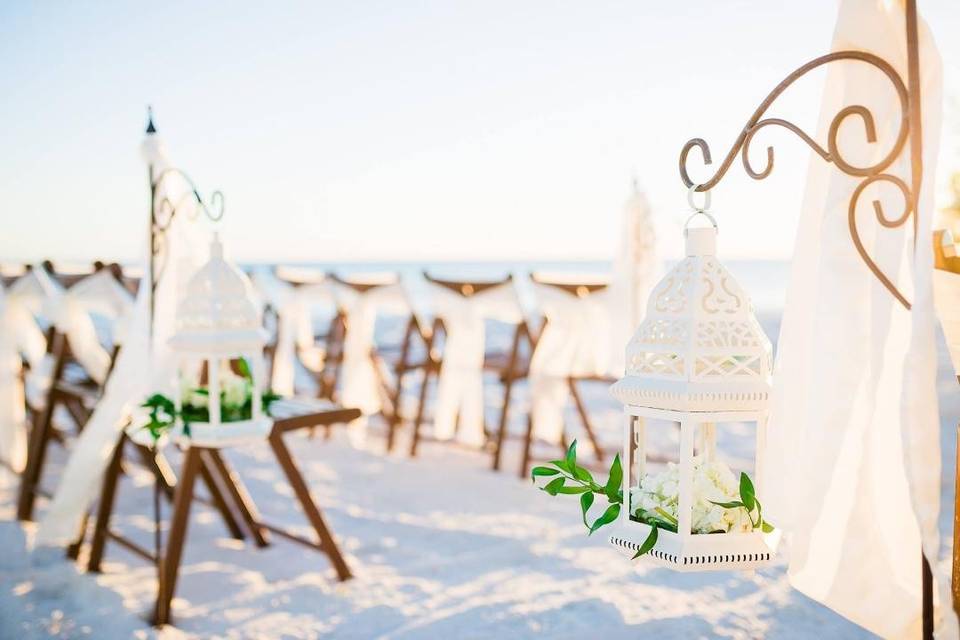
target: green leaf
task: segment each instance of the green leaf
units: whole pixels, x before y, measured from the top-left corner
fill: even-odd
[[[582,513],[583,523],[589,530],[590,526],[587,520],[587,514],[594,501],[594,494],[591,492],[581,494],[580,502]]]
[[[709,501],[715,505],[727,509],[744,507],[743,503],[738,501],[728,502],[719,502]]]
[[[599,528],[612,522],[619,516],[621,505],[619,504],[611,504],[604,512],[590,527],[590,534],[594,533]]]
[[[750,512],[754,510],[756,498],[754,485],[746,473],[741,472],[739,485],[741,501],[743,502],[743,506]]]
[[[590,492],[590,488],[586,486],[563,486],[558,491],[559,494],[582,494],[588,492]]]
[[[561,488],[564,486],[565,478],[556,478],[545,485],[542,490],[548,493],[549,495],[556,496]]]
[[[553,465],[562,470],[572,474],[572,470],[569,468],[566,460],[560,459],[562,460],[552,460],[547,463]]]
[[[574,466],[572,470],[572,475],[583,482],[590,484],[594,484],[593,478],[589,471],[582,467],[578,466]]]
[[[568,449],[566,453],[565,460],[568,468],[567,470],[573,473],[577,467],[576,464],[576,451],[577,441],[573,440]]]
[[[617,454],[610,468],[608,479],[604,487],[604,492],[611,502],[618,502],[622,501],[622,497],[620,493],[623,476],[623,470],[619,454]]]
[[[556,475],[561,472],[556,469],[551,468],[542,466],[536,466],[531,471],[531,479],[534,480],[539,476],[551,476]]]
[[[658,539],[658,526],[655,524],[651,526],[651,531],[636,553],[631,559],[636,559],[648,553],[655,545]]]
[[[765,533],[771,533],[774,531],[774,527],[764,520],[761,525],[761,530]]]
[[[252,382],[253,377],[250,368],[249,364],[245,358],[239,358],[236,362],[236,368],[240,376],[247,380]]]
[[[655,507],[655,512],[662,517],[675,526],[678,524],[678,520],[673,516],[666,511],[660,506]]]

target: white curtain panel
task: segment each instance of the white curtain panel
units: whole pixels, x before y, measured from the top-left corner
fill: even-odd
[[[555,286],[542,282],[534,282],[534,291],[538,309],[547,321],[531,359],[529,375],[532,405],[531,414],[534,435],[550,443],[560,444],[563,433],[563,414],[570,395],[567,379],[572,376],[600,376],[613,374],[612,351],[609,347],[611,325],[618,320],[611,317],[611,291],[609,287],[581,297]]]
[[[496,320],[516,325],[524,319],[514,283],[510,281],[465,297],[443,286],[428,281],[432,309],[435,316],[443,320],[446,331],[442,362],[439,374],[434,410],[434,436],[441,440],[457,439],[468,446],[478,447],[484,444],[484,416],[483,371],[485,344],[485,320]],[[456,424],[459,414],[459,430]]]
[[[185,204],[168,229],[165,242],[166,260],[156,290],[153,328],[151,336],[149,304],[149,282],[142,280],[126,332],[125,338],[104,393],[93,414],[74,445],[54,495],[39,525],[35,542],[39,545],[65,545],[75,538],[82,518],[97,494],[105,467],[131,412],[152,392],[172,394],[176,381],[176,363],[167,344],[175,328],[176,305],[189,279],[207,258],[209,235],[205,227],[189,209],[193,201],[188,197],[183,199]],[[151,136],[144,144],[145,154],[157,172],[170,165],[156,136]],[[176,178],[163,181],[171,201],[176,202],[189,192],[189,185]],[[147,272],[148,254],[144,251],[143,272]]]
[[[609,347],[611,354],[610,373],[618,377],[624,374],[626,346],[644,318],[647,300],[659,276],[660,267],[657,236],[651,208],[645,195],[634,182],[632,194],[623,207],[619,245],[614,265],[609,297],[610,317]]]
[[[933,305],[931,293],[933,189],[941,116],[941,71],[938,53],[925,24],[920,24],[924,181],[919,193],[919,215],[916,243],[911,223],[897,229],[884,229],[876,220],[871,200],[879,199],[888,218],[899,217],[905,204],[898,188],[885,182],[870,186],[860,199],[856,221],[866,250],[914,306],[907,312],[864,264],[853,245],[848,226],[848,203],[861,178],[850,177],[812,153],[776,361],[765,473],[757,488],[771,520],[789,535],[790,581],[796,588],[872,632],[887,638],[915,638],[920,636],[921,604],[920,548],[937,565],[940,468]],[[826,146],[828,124],[843,106],[866,105],[876,118],[877,144],[866,143],[863,122],[852,116],[840,127],[838,147],[846,159],[859,167],[876,163],[890,150],[900,125],[901,108],[889,80],[881,71],[858,61],[830,63],[816,140]],[[832,49],[870,51],[891,62],[906,82],[905,12],[901,3],[870,0],[842,0]],[[948,576],[938,575],[941,603],[938,628],[941,637],[956,637],[956,619],[949,607]],[[911,166],[908,146],[886,172],[910,181]]]

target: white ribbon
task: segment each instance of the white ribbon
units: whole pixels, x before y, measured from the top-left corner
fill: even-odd
[[[272,368],[271,390],[281,395],[290,396],[295,394],[296,364],[299,353],[305,365],[312,370],[318,370],[322,365],[322,357],[309,358],[315,347],[312,319],[312,308],[317,305],[333,305],[333,299],[330,287],[324,281],[296,286],[281,279],[273,273],[259,271],[254,274],[254,283],[262,296],[276,310],[278,319],[276,348]]]
[[[479,291],[468,298],[435,283],[429,283],[434,314],[443,321],[446,332],[442,363],[439,374],[434,412],[434,431],[436,439],[445,440],[453,438],[455,433],[459,441],[470,446],[482,446],[484,442],[484,417],[483,372],[485,341],[484,320],[497,320],[517,325],[524,319],[513,281]],[[459,414],[459,431],[456,425]]]

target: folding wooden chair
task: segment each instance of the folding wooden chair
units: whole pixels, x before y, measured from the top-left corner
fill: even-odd
[[[500,465],[500,453],[505,435],[513,386],[520,370],[521,344],[525,336],[530,345],[531,335],[526,321],[517,305],[518,320],[512,332],[510,347],[504,351],[484,352],[482,371],[495,373],[503,388],[504,396],[498,428],[494,431],[484,426],[488,442],[493,446],[492,469],[497,470]],[[442,317],[438,315],[434,320],[431,330],[425,335],[426,351],[429,357],[424,364],[425,374],[420,391],[417,413],[414,421],[410,455],[416,456],[418,446],[423,437],[421,430],[426,401],[426,395],[431,375],[438,379],[443,363],[443,356],[436,356],[435,348],[442,354],[441,339],[448,332]],[[446,280],[433,277],[425,271],[422,276],[430,283],[448,290],[466,299],[496,287],[513,284],[512,274],[498,281],[478,281]]]
[[[566,376],[566,384],[583,427],[593,448],[598,463],[603,463],[605,459],[605,452],[598,439],[578,386],[582,382],[599,382],[611,385],[617,378],[612,376],[594,375],[571,375]],[[608,290],[610,284],[597,280],[573,280],[567,281],[543,277],[531,272],[530,280],[537,287],[549,287],[570,296],[572,300],[582,300],[594,295]],[[527,418],[519,476],[525,478],[529,470],[534,434],[534,425],[531,412]],[[532,340],[534,353],[542,346],[540,340],[549,324],[549,317],[544,315],[541,322],[540,329]],[[568,447],[565,428],[560,444],[563,450]],[[523,373],[529,376],[529,368]]]
[[[328,340],[328,355],[327,362],[332,370],[327,377],[332,385],[339,381],[350,331],[349,318],[357,296],[375,296],[380,292],[384,296],[379,302],[373,301],[378,317],[383,310],[401,311],[402,307],[408,315],[403,333],[399,342],[391,344],[378,343],[374,334],[369,355],[381,398],[381,412],[387,423],[386,447],[389,452],[394,446],[396,429],[402,418],[400,409],[402,398],[404,379],[407,373],[426,368],[427,355],[414,362],[414,339],[419,340],[420,345],[425,346],[429,330],[425,329],[406,294],[396,292],[400,284],[400,277],[394,273],[386,277],[344,277],[332,272],[329,277],[333,285],[339,311]],[[369,331],[371,327],[361,327],[360,331]],[[392,374],[392,380],[388,379],[384,373]],[[350,404],[349,399],[344,398],[345,403]]]

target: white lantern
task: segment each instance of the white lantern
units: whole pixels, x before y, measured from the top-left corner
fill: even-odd
[[[634,515],[648,494],[638,497],[646,468],[645,444],[649,421],[680,424],[679,464],[672,470],[679,475],[676,490],[676,533],[659,528],[655,544],[647,554],[658,563],[678,570],[749,569],[765,564],[772,559],[775,534],[765,535],[759,527],[720,533],[694,533],[695,509],[702,517],[707,502],[695,496],[695,469],[717,459],[717,423],[752,423],[756,429],[757,448],[753,478],[758,477],[767,418],[771,371],[771,343],[758,323],[747,295],[716,257],[716,222],[707,214],[714,226],[686,229],[686,257],[656,286],[648,302],[646,316],[627,348],[626,376],[612,386],[612,394],[625,405],[623,507],[609,542],[633,556],[647,540],[652,528]]]
[[[246,275],[224,259],[222,245],[216,235],[211,245],[209,261],[193,275],[177,308],[176,331],[170,340],[170,346],[177,356],[179,375],[196,373],[202,363],[206,363],[209,422],[190,422],[188,435],[193,440],[220,442],[226,439],[267,434],[273,422],[263,415],[261,404],[265,373],[263,353],[267,335],[261,324],[260,308],[252,298],[252,287]],[[243,358],[249,363],[252,380],[250,419],[223,423],[221,413],[222,377],[230,362]],[[178,383],[174,402],[179,413],[183,404],[182,385]],[[183,422],[178,418],[178,428],[183,432]]]

